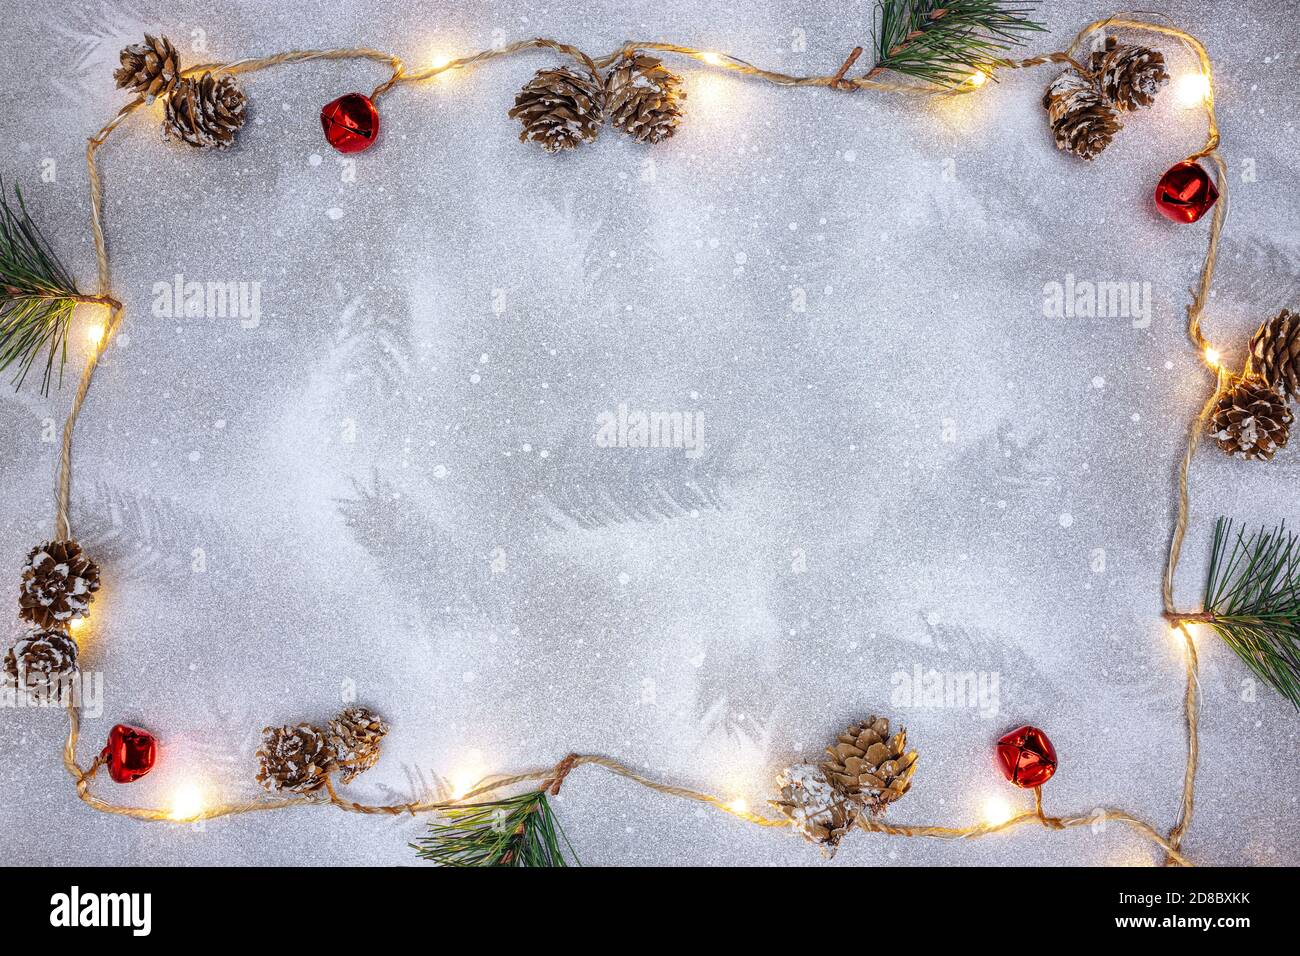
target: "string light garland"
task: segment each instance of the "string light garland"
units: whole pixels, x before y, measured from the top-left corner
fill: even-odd
[[[73,541],[70,508],[73,432],[99,361],[122,321],[125,309],[114,295],[102,217],[103,187],[95,156],[110,135],[144,104],[162,98],[164,135],[195,147],[225,149],[237,141],[246,97],[237,77],[273,67],[318,60],[375,62],[392,71],[370,94],[349,93],[324,106],[320,121],[330,144],[347,153],[372,147],[380,134],[377,100],[393,89],[531,50],[549,50],[573,64],[538,72],[510,111],[524,126],[523,138],[558,151],[594,139],[606,119],[644,144],[658,143],[674,134],[684,115],[680,82],[655,54],[693,59],[707,66],[781,86],[945,96],[970,94],[1002,71],[1057,63],[1069,67],[1049,88],[1046,104],[1058,145],[1089,159],[1100,153],[1118,127],[1116,115],[1144,106],[1169,79],[1159,52],[1109,41],[1084,64],[1080,51],[1104,29],[1134,30],[1176,40],[1197,55],[1196,98],[1207,119],[1206,144],[1175,167],[1188,182],[1160,183],[1168,202],[1196,206],[1196,214],[1170,218],[1190,223],[1213,210],[1198,287],[1188,308],[1188,339],[1216,378],[1215,390],[1191,426],[1177,484],[1177,512],[1163,582],[1164,616],[1185,647],[1187,752],[1180,813],[1168,833],[1121,809],[1058,817],[1044,812],[1042,787],[1058,768],[1057,753],[1041,729],[1025,726],[999,740],[996,751],[1007,779],[1034,792],[1034,807],[1016,810],[1001,797],[986,807],[984,822],[960,827],[887,823],[880,815],[911,786],[918,756],[883,717],[852,725],[828,751],[830,762],[788,768],[778,781],[777,817],[752,812],[746,803],[659,782],[603,755],[571,754],[552,767],[483,780],[450,798],[375,806],[350,800],[336,790],[377,761],[387,722],[363,707],[349,708],[322,729],[306,724],[264,730],[259,780],[281,794],[238,803],[209,803],[200,782],[185,783],[166,808],[128,806],[101,798],[90,789],[101,767],[122,784],[149,773],[160,749],[150,731],[122,724],[113,727],[108,744],[88,766],[79,763],[80,710],[70,696],[63,759],[81,800],[97,811],[145,821],[193,821],[295,807],[326,806],[367,815],[439,813],[444,817],[415,847],[423,857],[449,865],[563,865],[573,853],[548,803],[576,767],[596,766],[661,794],[701,803],[762,827],[791,827],[812,842],[831,848],[851,830],[914,838],[978,839],[1031,822],[1054,831],[1117,821],[1163,850],[1167,864],[1191,865],[1180,847],[1192,821],[1199,748],[1198,662],[1192,627],[1203,624],[1221,635],[1261,676],[1300,707],[1300,545],[1279,531],[1232,539],[1231,526],[1220,520],[1202,609],[1180,613],[1174,601],[1173,582],[1190,519],[1189,473],[1197,449],[1209,430],[1224,447],[1245,457],[1268,458],[1285,445],[1300,367],[1300,320],[1286,311],[1256,332],[1244,370],[1233,373],[1201,331],[1226,211],[1227,166],[1220,154],[1210,59],[1202,43],[1175,26],[1118,16],[1085,25],[1067,49],[1017,61],[1001,56],[1017,34],[1040,30],[1019,7],[993,0],[879,0],[874,24],[874,64],[858,77],[849,75],[864,51],[857,46],[832,75],[796,76],[770,71],[725,54],[658,42],[631,42],[600,58],[549,38],[528,39],[411,71],[394,55],[367,48],[290,51],[259,58],[183,68],[170,41],[152,37],[125,50],[115,80],[136,97],[88,141],[86,154],[99,294],[83,295],[48,247],[17,193],[17,207],[0,196],[0,365],[17,367],[19,382],[44,350],[43,388],[49,389],[77,304],[107,309],[107,318],[87,327],[91,347],[62,432],[55,502],[56,539],[32,551],[23,586],[25,616],[45,629],[18,639],[5,659],[5,672],[25,690],[37,676],[47,689],[76,668],[77,646],[69,633],[88,611],[100,572]],[[512,796],[498,793],[540,783]]]

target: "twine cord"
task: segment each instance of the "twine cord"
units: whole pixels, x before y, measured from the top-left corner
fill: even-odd
[[[1210,346],[1202,331],[1202,317],[1209,299],[1220,241],[1228,206],[1228,166],[1217,150],[1221,140],[1214,103],[1212,62],[1204,45],[1196,37],[1176,27],[1116,16],[1095,21],[1082,29],[1068,49],[1074,55],[1093,34],[1108,27],[1141,30],[1177,39],[1196,56],[1206,84],[1203,105],[1206,122],[1206,144],[1185,159],[1191,163],[1206,157],[1214,163],[1220,198],[1214,209],[1199,281],[1187,310],[1187,336],[1198,353],[1205,357]],[[1179,467],[1176,520],[1171,536],[1162,589],[1166,617],[1176,618],[1175,578],[1191,516],[1190,471],[1210,417],[1222,393],[1228,388],[1235,377],[1220,365],[1214,391],[1189,430],[1186,450]],[[1199,664],[1193,636],[1185,621],[1177,624],[1185,642],[1186,683],[1184,701],[1188,746],[1179,816],[1168,836],[1165,864],[1182,861],[1178,851],[1191,822],[1194,809],[1195,780],[1199,761]]]
[[[161,809],[113,804],[94,795],[90,786],[104,762],[101,754],[84,768],[76,760],[81,717],[74,701],[67,702],[69,728],[62,759],[82,801],[97,811],[147,821],[187,822],[305,806],[332,806],[351,813],[395,816],[442,811],[520,784],[541,782],[539,789],[557,796],[564,780],[578,766],[593,765],[663,795],[702,803],[761,827],[789,827],[789,819],[759,815],[706,792],[663,783],[602,755],[572,753],[550,768],[487,779],[457,800],[422,800],[386,805],[366,804],[341,796],[328,776],[320,792],[219,804],[182,817]],[[1174,579],[1190,517],[1189,473],[1214,403],[1235,377],[1220,367],[1216,391],[1193,424],[1179,471],[1177,509],[1163,584],[1165,614],[1182,632],[1186,645],[1186,716],[1188,751],[1179,819],[1166,836],[1142,819],[1119,809],[1101,809],[1089,815],[1051,816],[1044,811],[1041,788],[1034,788],[1034,808],[1021,810],[1004,821],[960,827],[887,823],[865,814],[857,823],[865,831],[895,836],[967,840],[1000,833],[1032,821],[1054,832],[1115,820],[1166,851],[1166,863],[1193,865],[1179,848],[1192,820],[1195,779],[1199,752],[1197,654],[1187,623],[1198,615],[1177,613],[1174,601]],[[388,65],[391,75],[372,90],[372,100],[402,84],[423,82],[448,71],[467,69],[491,60],[534,49],[547,49],[568,57],[595,73],[635,50],[649,50],[696,59],[706,65],[781,86],[826,88],[843,91],[872,90],[930,96],[949,96],[970,93],[974,85],[941,88],[877,79],[873,72],[854,78],[846,75],[862,51],[856,47],[833,75],[797,76],[763,69],[736,57],[663,42],[630,42],[596,59],[568,44],[541,37],[522,40],[409,73],[398,56],[367,48],[294,51],[186,69],[185,76],[207,71],[235,74],[250,73],[280,65],[317,61],[362,60]],[[103,188],[95,154],[113,132],[145,102],[137,96],[88,141],[86,152],[99,294],[75,297],[76,302],[109,307],[110,314],[103,333],[92,347],[64,424],[56,490],[56,528],[59,539],[72,538],[70,511],[72,439],[93,375],[124,317],[124,305],[113,296],[103,219]],[[1227,165],[1217,151],[1220,139],[1210,85],[1205,100],[1207,143],[1187,160],[1211,159],[1222,198],[1215,209],[1198,285],[1188,308],[1188,338],[1201,353],[1207,348],[1200,324],[1208,300],[1226,211]],[[993,70],[1031,68],[1050,63],[1068,64],[1085,75],[1093,75],[1077,58],[1079,49],[1093,34],[1108,27],[1151,32],[1177,39],[1194,52],[1208,81],[1212,64],[1201,41],[1175,27],[1116,16],[1084,26],[1067,50],[990,64]]]

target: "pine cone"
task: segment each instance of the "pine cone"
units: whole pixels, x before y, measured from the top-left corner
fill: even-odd
[[[1218,402],[1211,419],[1210,430],[1222,449],[1230,455],[1241,455],[1248,459],[1271,460],[1277,451],[1287,444],[1293,416],[1282,395],[1260,379],[1244,378],[1232,387]]]
[[[1089,160],[1100,154],[1109,144],[1121,125],[1115,110],[1107,104],[1094,84],[1074,70],[1066,70],[1049,85],[1042,102],[1048,112],[1057,147]]]
[[[516,96],[515,105],[509,112],[510,117],[519,119],[522,124],[520,142],[531,140],[538,143],[549,152],[573,148],[596,139],[605,114],[605,94],[600,78],[590,71],[575,66],[539,70]]]
[[[181,78],[180,62],[173,44],[166,37],[156,38],[146,33],[144,44],[132,44],[120,52],[121,67],[113,73],[118,89],[128,88],[142,95],[147,103],[152,101],[154,97],[171,93]]]
[[[667,70],[657,58],[636,51],[624,54],[607,75],[605,85],[608,112],[614,125],[632,136],[640,143],[659,143],[673,136],[682,117],[682,102],[686,97],[679,77]]]
[[[59,693],[62,684],[77,672],[77,644],[67,633],[59,630],[40,630],[19,638],[8,651],[4,660],[4,671],[6,682],[22,688],[35,700],[51,699]]]
[[[176,138],[200,148],[226,148],[234,143],[235,135],[243,125],[246,99],[234,76],[227,74],[219,76],[209,72],[197,77],[183,78],[166,101],[163,131],[165,138]]]
[[[86,616],[94,594],[101,586],[98,566],[85,555],[75,540],[48,541],[32,549],[23,570],[19,604],[21,617],[44,629],[62,628],[72,621]]]
[[[302,723],[294,727],[264,727],[261,747],[255,752],[261,766],[256,778],[266,790],[288,790],[301,793],[314,791],[324,785],[335,759],[335,752],[325,732],[307,723]]]
[[[833,856],[838,844],[854,825],[858,816],[858,810],[849,799],[829,782],[821,768],[810,764],[802,764],[787,768],[778,775],[777,782],[781,795],[779,800],[770,801],[771,805],[791,820],[793,829],[810,842],[821,846],[822,852],[828,859]]]
[[[1300,314],[1283,309],[1275,318],[1264,324],[1251,339],[1248,375],[1254,374],[1294,401],[1300,401]]]
[[[1114,37],[1108,37],[1104,51],[1093,52],[1089,66],[1092,72],[1097,76],[1101,91],[1107,102],[1124,112],[1150,106],[1160,88],[1170,80],[1162,53],[1140,46],[1119,45]]]
[[[821,768],[830,782],[841,794],[860,803],[874,815],[883,814],[889,805],[907,792],[916,767],[917,753],[906,751],[906,730],[902,727],[891,738],[888,719],[871,716],[863,723],[850,725],[834,746],[826,749],[830,759],[822,763]]]
[[[388,723],[363,706],[353,706],[346,709],[329,722],[328,734],[342,782],[347,783],[376,763],[380,756],[382,739],[390,729]]]

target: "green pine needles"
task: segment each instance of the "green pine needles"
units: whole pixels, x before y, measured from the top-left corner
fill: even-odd
[[[0,181],[0,370],[15,367],[15,384],[19,388],[41,353],[45,352],[41,392],[48,393],[57,357],[60,379],[66,358],[68,332],[76,302],[88,300],[78,292],[75,283],[50,249],[39,229],[29,216],[20,190],[15,186],[16,207],[10,204]]]
[[[1008,62],[998,55],[1021,42],[1017,34],[1044,30],[1042,25],[1027,18],[1034,9],[1033,2],[1008,2],[996,0],[878,0],[875,11],[873,37],[875,64],[870,75],[889,70],[941,87],[954,87],[970,81],[977,74],[989,75],[998,67]]]
[[[547,792],[544,788],[500,800],[454,807],[444,811],[445,820],[429,824],[429,834],[411,845],[422,859],[433,861],[443,866],[466,867],[566,867],[565,848],[576,864],[577,858],[549,804]]]
[[[1201,622],[1212,628],[1259,677],[1300,708],[1300,539],[1282,525],[1272,530],[1262,529],[1248,536],[1244,529],[1233,533],[1233,522],[1222,517],[1217,521],[1202,614],[1182,619]]]

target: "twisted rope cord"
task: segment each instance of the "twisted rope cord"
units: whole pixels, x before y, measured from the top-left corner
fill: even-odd
[[[938,89],[865,77],[845,78],[852,54],[837,73],[823,76],[795,76],[762,69],[738,58],[660,42],[629,43],[595,60],[575,47],[545,38],[532,38],[408,74],[400,57],[367,48],[292,51],[224,64],[207,64],[184,71],[187,75],[206,70],[245,74],[278,65],[319,60],[361,59],[387,63],[393,72],[371,95],[376,98],[399,84],[425,81],[440,74],[531,49],[546,48],[574,58],[593,71],[608,66],[624,54],[640,48],[675,54],[782,86],[808,86],[850,91],[864,89],[937,96],[967,93],[969,88]],[[1142,819],[1117,809],[1066,817],[1046,816],[1040,788],[1035,790],[1035,809],[1022,811],[1001,823],[959,827],[889,824],[867,817],[858,823],[864,830],[898,836],[972,840],[1032,821],[1054,831],[1109,820],[1123,823],[1166,850],[1167,862],[1192,865],[1178,847],[1191,822],[1198,748],[1197,659],[1192,637],[1184,622],[1181,626],[1187,642],[1187,688],[1185,700],[1189,745],[1181,814],[1167,839]],[[59,537],[70,538],[71,438],[94,372],[123,318],[124,306],[111,296],[111,276],[102,218],[102,184],[94,155],[112,132],[144,102],[138,96],[88,142],[86,158],[89,173],[92,224],[101,294],[82,299],[111,307],[109,322],[90,353],[64,427],[56,496],[56,525]],[[467,793],[462,801],[524,783],[543,780],[542,788],[556,794],[565,777],[578,766],[592,764],[661,794],[703,803],[763,827],[788,827],[788,819],[765,817],[734,806],[714,795],[653,780],[606,756],[570,754],[552,768],[492,779]],[[391,815],[424,813],[459,805],[461,801],[419,801],[390,805],[368,805],[340,797],[327,777],[324,796],[313,794],[216,805],[183,820],[200,820],[300,806],[331,805],[348,812]],[[1197,52],[1204,74],[1211,77],[1211,65],[1203,44],[1182,30],[1142,21],[1114,17],[1093,22],[1080,31],[1069,50],[996,64],[1000,68],[1018,69],[1065,62],[1084,73],[1090,72],[1075,58],[1078,48],[1093,33],[1108,26],[1155,32],[1177,38]],[[75,758],[81,721],[75,703],[68,702],[69,728],[63,759],[81,800],[98,811],[150,821],[174,820],[175,816],[160,809],[114,805],[91,794],[90,785],[103,762],[99,756],[84,770]],[[1189,517],[1188,472],[1213,399],[1198,418],[1180,471],[1178,516],[1166,571],[1165,602],[1167,613],[1174,613],[1172,583]],[[1198,289],[1188,310],[1188,336],[1200,350],[1206,346],[1199,325],[1209,294],[1227,202],[1216,207]],[[1189,160],[1210,157],[1216,165],[1221,193],[1226,201],[1226,164],[1217,152],[1219,136],[1211,92],[1206,95],[1207,144]],[[1224,386],[1225,374],[1221,369],[1215,399]]]
[[[1184,702],[1188,736],[1188,754],[1185,767],[1184,784],[1179,818],[1168,836],[1173,848],[1166,857],[1166,864],[1175,857],[1175,852],[1181,845],[1182,838],[1190,827],[1194,810],[1194,792],[1199,753],[1198,658],[1194,640],[1187,624],[1180,625],[1187,653],[1187,679]]]
[[[89,783],[101,765],[99,757],[84,772],[68,754],[76,747],[71,738],[64,758],[77,782],[78,795],[91,806],[108,813],[149,821],[194,822],[252,812],[276,810],[299,806],[333,806],[343,811],[367,815],[409,815],[447,810],[522,783],[542,781],[541,789],[555,794],[568,773],[579,766],[592,764],[661,794],[703,803],[753,824],[771,828],[789,827],[789,819],[767,817],[734,807],[714,795],[684,787],[670,785],[651,779],[606,756],[590,754],[570,754],[553,767],[495,778],[476,787],[457,800],[429,800],[387,805],[369,805],[341,797],[328,777],[324,783],[325,797],[306,795],[215,806],[179,819],[166,811],[150,808],[126,807],[107,803],[88,793]],[[1112,821],[1121,822],[1163,849],[1173,861],[1183,866],[1195,865],[1149,823],[1122,810],[1106,809],[1089,814],[1064,817],[1047,816],[1043,813],[1041,790],[1035,788],[1036,809],[1022,810],[1004,822],[960,827],[890,824],[869,816],[858,819],[862,830],[894,836],[970,840],[1002,832],[1025,823],[1036,822],[1048,829],[1060,830]]]
[[[1217,150],[1221,140],[1214,103],[1212,62],[1204,45],[1196,37],[1172,25],[1164,25],[1117,15],[1090,23],[1079,32],[1067,51],[1074,55],[1093,34],[1108,27],[1139,30],[1175,38],[1195,54],[1206,83],[1203,105],[1206,122],[1206,141],[1201,149],[1187,157],[1187,162],[1209,157],[1215,166],[1220,198],[1214,209],[1199,281],[1187,310],[1187,334],[1195,349],[1204,356],[1209,346],[1200,326],[1209,297],[1228,205],[1228,166]],[[1220,366],[1215,389],[1189,431],[1186,450],[1179,469],[1176,522],[1172,532],[1163,584],[1163,599],[1166,617],[1177,617],[1174,591],[1175,577],[1191,515],[1190,472],[1197,451],[1201,445],[1209,416],[1233,377]],[[1179,816],[1169,835],[1166,863],[1179,860],[1178,849],[1191,823],[1194,810],[1195,781],[1199,759],[1199,665],[1193,636],[1185,621],[1178,624],[1186,646],[1186,684],[1184,702],[1188,746]]]

